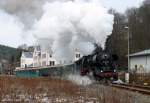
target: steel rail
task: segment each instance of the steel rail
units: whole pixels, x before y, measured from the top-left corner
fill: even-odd
[[[128,90],[136,92],[143,94],[150,95],[150,87],[148,86],[132,85],[130,84],[110,84],[110,86],[117,88]]]

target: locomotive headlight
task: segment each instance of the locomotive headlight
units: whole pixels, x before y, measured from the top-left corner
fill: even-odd
[[[103,72],[102,69],[101,72]]]
[[[115,68],[114,71],[115,72],[116,72]]]

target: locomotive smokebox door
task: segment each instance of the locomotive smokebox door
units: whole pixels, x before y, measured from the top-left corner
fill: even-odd
[[[115,54],[113,54],[112,57],[113,61],[116,61],[120,58]]]

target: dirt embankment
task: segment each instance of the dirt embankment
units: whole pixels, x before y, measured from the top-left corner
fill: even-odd
[[[138,93],[126,91],[127,90],[122,90],[110,87],[111,86],[105,86],[98,84],[95,83],[90,85],[85,86],[77,85],[69,81],[65,80],[56,79],[48,78],[20,78],[4,76],[0,76],[0,103],[48,103],[150,103],[150,96],[143,95]]]

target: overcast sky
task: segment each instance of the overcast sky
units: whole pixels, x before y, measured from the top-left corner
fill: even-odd
[[[19,6],[20,8],[18,9],[23,10],[24,15],[21,15],[19,11],[20,10],[11,10],[9,9],[14,9],[12,6],[12,8],[8,8],[4,6],[7,4],[7,1],[10,3],[11,0],[4,0],[0,0],[0,44],[3,44],[8,46],[17,47],[19,45],[24,43],[31,44],[33,43],[33,40],[29,39],[29,37],[33,39],[31,35],[30,36],[26,36],[20,35],[22,33],[22,29],[25,28],[23,33],[30,34],[30,32],[26,32],[25,30],[26,30],[29,28],[24,26],[28,26],[28,23],[31,23],[32,25],[32,22],[30,22],[30,18],[27,18],[27,20],[25,15],[27,14],[28,16],[28,12],[24,12],[24,11],[26,8],[26,6],[23,8],[23,4]],[[139,7],[143,1],[144,0],[100,0],[102,5],[107,8],[113,8],[117,11],[123,13],[124,13],[127,8],[134,7]],[[18,17],[15,15],[19,15],[21,18],[21,19],[26,19],[25,23],[21,20],[18,21]],[[39,16],[41,14],[39,13],[34,13]],[[34,15],[30,15],[32,18],[33,20],[34,16]],[[36,2],[35,1],[34,5],[37,9],[37,6],[35,6]],[[20,3],[16,2],[16,6],[17,5]],[[31,4],[26,3],[26,5],[30,5]],[[14,7],[15,7],[15,3],[13,2]],[[10,7],[11,4],[9,4],[8,7]],[[15,11],[17,12],[16,14],[14,13]],[[35,11],[31,11],[31,13],[33,12]],[[25,10],[28,11],[30,11],[29,10]],[[13,16],[10,15],[14,14],[13,15]],[[29,1],[31,0],[26,0]],[[6,9],[6,14],[5,12]],[[21,7],[22,9],[20,9]],[[1,7],[2,6],[4,7]],[[30,26],[29,27],[30,29]]]
[[[127,8],[134,7],[139,7],[142,3],[144,0],[100,0],[105,7],[109,8],[113,8],[119,12],[124,13]]]

